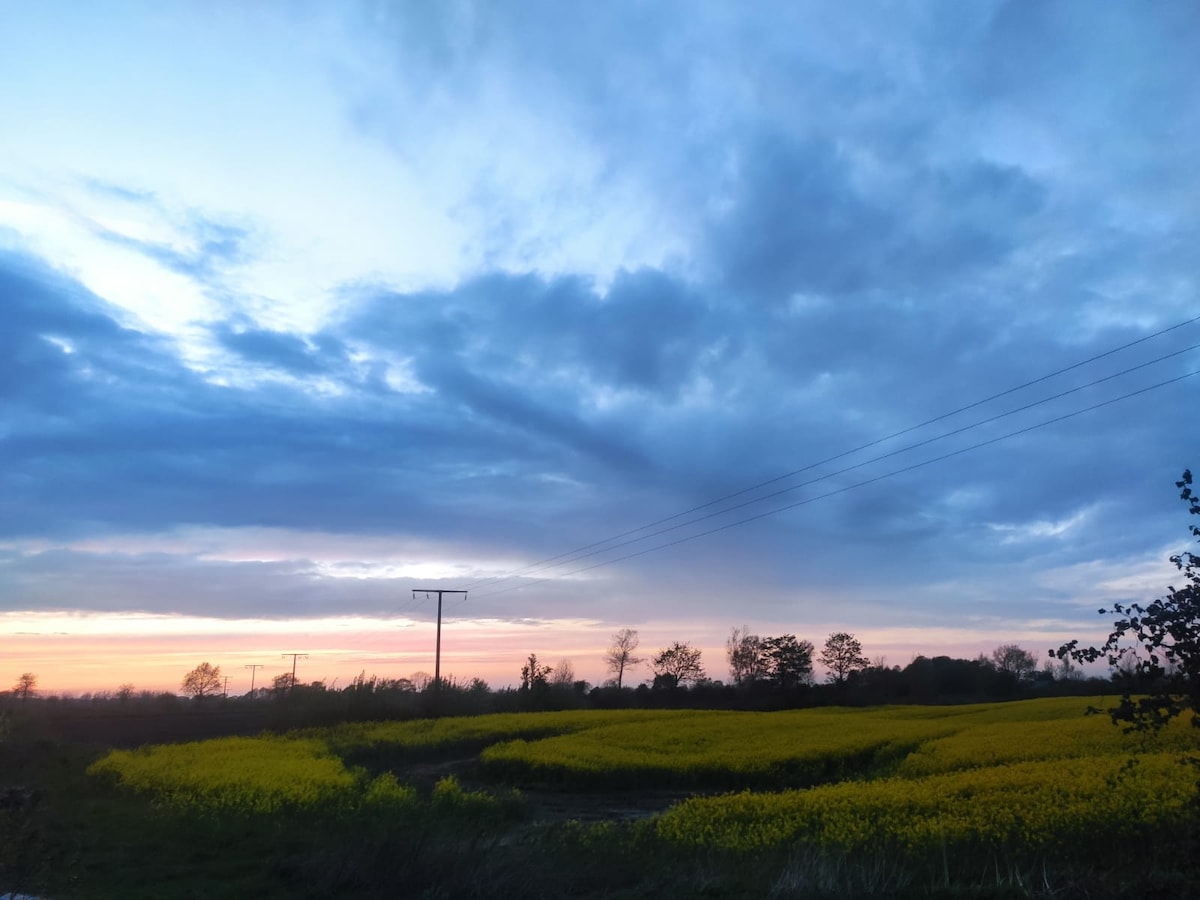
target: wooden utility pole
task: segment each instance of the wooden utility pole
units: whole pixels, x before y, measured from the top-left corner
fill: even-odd
[[[444,594],[461,594],[465,597],[468,591],[464,590],[422,589],[413,589],[414,599],[416,594],[423,593],[427,597],[431,594],[437,594],[438,599],[435,659],[434,692],[434,705],[436,710],[440,704],[441,681],[440,676],[440,657],[442,622],[442,602]]]
[[[296,682],[296,664],[297,658],[308,658],[308,654],[304,653],[284,653],[280,655],[285,658],[290,656],[293,660],[293,664],[290,683],[289,686],[289,696],[295,688]]]
[[[264,664],[251,664],[243,666],[252,670],[252,681],[250,691],[250,695],[252,699],[254,695],[255,677],[257,668],[264,667]]]
[[[223,676],[223,699],[227,699],[228,693],[228,683],[231,677],[232,676]]]

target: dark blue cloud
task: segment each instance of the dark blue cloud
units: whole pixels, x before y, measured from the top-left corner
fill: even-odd
[[[608,291],[601,296],[588,282],[575,278],[544,279],[534,276],[489,275],[467,283],[452,293],[398,295],[383,293],[373,298],[343,326],[347,335],[413,358],[436,361],[448,355],[459,357],[466,364],[514,374],[543,384],[558,372],[569,372],[572,379],[611,390],[626,390],[671,400],[695,378],[703,362],[726,337],[705,300],[679,280],[657,271],[620,272]],[[539,371],[527,371],[532,362]]]
[[[464,519],[437,513],[478,498],[506,508],[514,491],[538,491],[526,506],[531,511],[554,499],[544,482],[546,472],[571,471],[578,457],[610,473],[647,464],[617,433],[591,425],[555,398],[554,406],[525,385],[505,384],[502,373],[479,376],[450,364],[426,372],[441,391],[401,395],[347,372],[340,342],[330,334],[314,336],[312,371],[327,371],[344,380],[347,399],[335,404],[302,388],[218,386],[182,364],[168,343],[116,325],[110,309],[78,284],[28,260],[9,255],[0,262],[5,316],[3,389],[10,403],[0,450],[6,510],[0,526],[6,537],[83,534],[93,529],[151,531],[188,523],[225,526],[256,525],[344,530],[395,528],[402,509],[405,522],[430,534],[454,532]],[[237,345],[265,364],[300,371],[291,342],[255,335],[259,343]],[[466,512],[466,519],[495,520],[492,507]],[[73,349],[66,353],[47,334]]]
[[[1020,243],[1027,222],[1041,210],[1045,190],[1021,171],[977,161],[939,169],[923,167],[905,173],[902,205],[892,196],[873,196],[857,186],[852,160],[827,142],[796,142],[777,135],[761,138],[740,155],[734,204],[713,226],[709,247],[718,272],[723,275],[731,291],[781,304],[797,293],[836,297],[874,291],[900,295],[915,289],[936,290],[1000,264]]]
[[[590,427],[566,410],[545,407],[532,400],[527,385],[504,384],[492,379],[482,378],[462,367],[433,359],[426,359],[416,371],[425,384],[435,389],[443,401],[462,404],[475,414],[544,440],[548,439],[586,455],[600,458],[619,471],[644,467],[647,462],[638,453],[623,445],[618,437]]]
[[[0,259],[0,300],[5,326],[0,333],[0,392],[7,402],[0,458],[6,505],[24,512],[2,517],[6,535],[76,532],[91,523],[111,528],[158,528],[182,521],[232,524],[255,521],[284,522],[291,510],[311,508],[322,495],[335,507],[342,490],[333,484],[346,432],[358,429],[359,454],[383,453],[383,446],[401,444],[398,427],[334,420],[307,427],[304,400],[294,395],[284,407],[264,396],[211,385],[182,364],[168,343],[118,325],[105,305],[75,282],[29,260],[9,254]],[[303,484],[319,471],[330,484]],[[297,488],[292,474],[312,466]],[[409,441],[429,429],[403,430]],[[241,507],[237,494],[244,495],[249,506]]]
[[[118,325],[105,303],[85,288],[33,258],[8,252],[0,252],[0,355],[0,397],[4,397],[10,416],[31,409],[74,414],[112,388],[112,378],[124,382],[121,387],[141,393],[154,389],[140,379],[163,365],[176,366],[169,344]]]
[[[673,398],[691,382],[703,364],[703,356],[713,350],[720,337],[706,303],[679,281],[654,270],[620,273],[601,303],[595,304],[573,326],[570,334],[561,338],[566,344],[568,337],[577,358],[587,361],[595,379],[615,387],[634,389]]]
[[[213,332],[221,346],[250,362],[266,367],[274,367],[298,374],[317,374],[328,370],[330,361],[338,361],[338,348],[327,343],[319,352],[314,352],[303,339],[293,334],[243,326],[239,328],[228,324],[221,324]]]
[[[795,146],[782,140],[766,138],[741,158],[736,204],[714,231],[711,247],[721,255],[723,272],[732,289],[781,303],[793,293],[806,291],[844,293],[875,285],[879,251],[893,243],[900,210],[888,211],[859,196],[850,186],[847,166],[828,145]]]

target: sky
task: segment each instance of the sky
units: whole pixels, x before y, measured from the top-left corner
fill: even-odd
[[[298,678],[342,686],[358,672],[396,678],[434,670],[436,601],[425,589],[468,590],[444,598],[442,674],[511,685],[530,652],[597,685],[612,633],[636,628],[645,657],[676,640],[700,647],[710,677],[728,678],[722,644],[733,626],[822,642],[831,631],[854,632],[869,657],[904,666],[917,654],[971,657],[1012,641],[1032,650],[1106,636],[1100,605],[1162,596],[1190,536],[1174,480],[1200,461],[1198,297],[1200,10],[1195,4],[787,2],[30,3],[0,0],[0,681],[33,671],[43,691],[172,690],[199,661],[221,666],[233,694],[298,664]]]

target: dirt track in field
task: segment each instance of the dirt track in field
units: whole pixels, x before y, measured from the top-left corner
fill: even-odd
[[[628,821],[647,817],[663,811],[673,804],[693,794],[676,790],[584,792],[556,790],[537,786],[519,786],[521,795],[529,805],[535,821],[548,822],[575,820],[582,822]],[[442,778],[452,774],[468,789],[495,788],[494,784],[482,781],[478,777],[476,756],[460,759],[412,764],[394,772],[399,780],[431,786]]]

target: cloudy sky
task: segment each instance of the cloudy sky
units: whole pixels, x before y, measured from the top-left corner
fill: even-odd
[[[1172,481],[1200,461],[1198,296],[1200,12],[1193,3],[316,3],[0,3],[0,678],[36,671],[45,690],[172,688],[202,659],[232,675],[231,692],[284,669],[283,652],[304,652],[302,679],[432,671],[434,602],[413,588],[470,589],[447,600],[443,672],[510,684],[529,651],[598,683],[610,634],[636,627],[647,651],[681,639],[703,648],[710,676],[727,676],[721,645],[731,626],[822,641],[831,630],[855,631],[869,654],[903,666],[915,653],[971,655],[1014,640],[1040,653],[1063,638],[1100,636],[1099,604],[1162,594],[1190,524]]]

